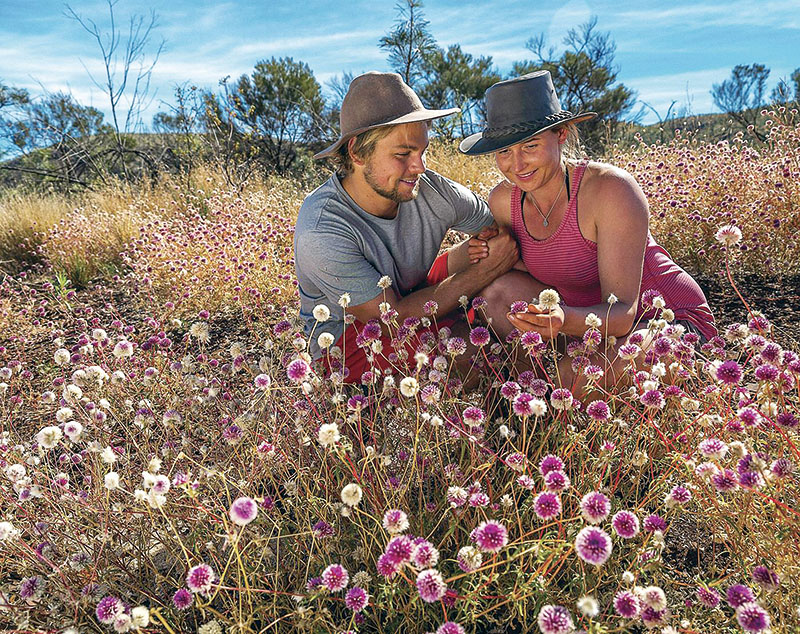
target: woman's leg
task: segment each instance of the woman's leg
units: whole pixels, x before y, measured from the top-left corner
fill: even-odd
[[[514,328],[506,316],[511,304],[516,301],[536,302],[540,292],[547,287],[529,274],[521,271],[512,270],[496,279],[480,293],[488,301],[485,310],[487,318],[491,320],[492,329],[496,332],[502,342]]]

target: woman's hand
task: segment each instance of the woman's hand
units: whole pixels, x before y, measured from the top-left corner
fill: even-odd
[[[499,234],[498,224],[494,223],[493,224],[482,228],[480,232],[471,238],[468,243],[468,250],[469,260],[471,264],[475,264],[480,260],[488,256],[489,253],[488,240],[495,237]]]
[[[554,339],[560,332],[564,324],[565,316],[562,306],[556,306],[550,309],[544,309],[535,304],[529,304],[527,313],[507,313],[507,317],[509,321],[514,327],[523,332],[530,331],[535,331],[545,340]]]

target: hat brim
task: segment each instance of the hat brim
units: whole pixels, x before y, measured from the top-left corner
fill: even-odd
[[[482,132],[471,135],[462,140],[458,150],[467,155],[481,155],[495,152],[532,138],[546,131],[569,122],[577,123],[595,118],[598,113],[588,112],[553,121],[552,123],[546,124],[532,132],[528,130],[499,137],[486,138]]]
[[[352,138],[367,131],[377,128],[395,125],[433,120],[454,114],[459,112],[461,108],[451,108],[440,110],[417,110],[392,120],[353,130],[342,136],[333,144],[313,156],[314,160],[329,157],[335,154],[341,146]]]

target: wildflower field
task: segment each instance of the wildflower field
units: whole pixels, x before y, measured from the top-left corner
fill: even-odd
[[[737,300],[716,313],[720,334],[705,344],[670,321],[670,310],[656,297],[646,297],[660,312],[649,324],[655,341],[646,354],[635,340],[622,349],[630,368],[626,386],[601,389],[603,368],[585,363],[586,353],[603,348],[603,315],[569,354],[596,388],[586,397],[561,384],[554,371],[555,351],[532,336],[492,339],[478,298],[468,298],[479,317],[471,324],[479,385],[466,391],[453,370],[467,344],[444,328],[438,339],[422,333],[437,311],[399,325],[386,318],[396,338],[414,343],[409,370],[365,373],[358,385],[344,385],[335,349],[328,367],[310,363],[298,313],[292,247],[294,217],[311,185],[277,179],[230,190],[211,167],[197,175],[192,188],[168,182],[136,192],[121,188],[71,197],[8,194],[0,205],[0,501],[0,630],[11,632],[475,632],[800,632],[799,348],[793,319],[771,314],[736,281],[797,279],[800,265],[800,117],[787,110],[772,113],[769,141],[755,146],[745,138],[709,145],[679,135],[669,144],[615,148],[606,159],[634,174],[651,202],[651,231],[681,265]],[[442,145],[432,148],[428,165],[484,194],[500,178],[490,160],[467,158]],[[527,355],[539,373],[513,371],[513,360]],[[365,336],[360,339],[374,356],[383,353]]]

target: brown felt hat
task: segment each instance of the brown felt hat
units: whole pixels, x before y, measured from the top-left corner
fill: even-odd
[[[369,130],[379,127],[431,120],[457,113],[460,108],[451,108],[443,110],[430,110],[425,108],[417,95],[403,80],[399,74],[372,71],[354,78],[341,105],[340,116],[340,137],[334,144],[313,156],[316,160],[335,154],[338,149],[351,138]]]
[[[495,83],[485,93],[487,117],[487,126],[483,131],[465,138],[459,145],[460,152],[471,155],[477,155],[495,152],[531,138],[547,130],[568,122],[578,122],[594,118],[598,115],[593,112],[574,114],[567,110],[562,109],[549,71],[543,70],[530,73],[523,76]]]

